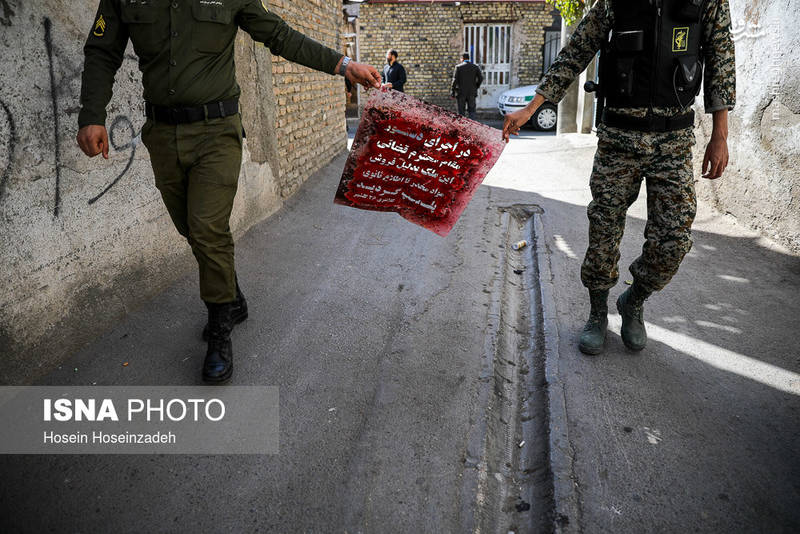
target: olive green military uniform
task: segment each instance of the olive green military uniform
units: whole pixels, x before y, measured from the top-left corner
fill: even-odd
[[[669,132],[648,132],[632,131],[601,125],[598,129],[598,144],[590,184],[593,199],[588,207],[589,229],[589,244],[581,271],[582,282],[590,290],[604,290],[613,287],[618,280],[619,245],[623,234],[627,209],[637,199],[642,179],[646,179],[648,216],[642,253],[629,268],[635,280],[649,291],[660,290],[671,280],[692,243],[690,230],[696,211],[692,154],[695,139],[692,127]],[[730,32],[730,14],[727,0],[707,0],[704,5],[701,40],[705,62],[704,85],[705,112],[709,113],[724,109],[732,109],[735,103],[735,70],[734,47]],[[560,101],[571,84],[597,54],[613,25],[614,17],[610,0],[598,0],[576,28],[574,33],[537,88],[537,92],[552,102]],[[652,113],[660,116],[675,117],[689,112],[689,108],[655,108]],[[646,116],[647,108],[609,109],[619,114],[638,117]]]
[[[255,40],[265,43],[273,53],[300,64],[332,74],[342,55],[293,30],[279,17],[266,9],[260,0],[102,0],[86,44],[79,125],[105,125],[107,105],[111,97],[114,76],[122,62],[128,39],[132,41],[143,75],[144,99],[153,105],[170,108],[203,107],[212,105],[238,98],[240,90],[235,78],[234,41],[239,27]],[[236,298],[233,243],[229,223],[242,158],[242,128],[240,114],[236,114],[184,124],[169,124],[148,118],[142,130],[142,140],[149,150],[156,183],[176,228],[188,241],[199,264],[201,298],[208,303],[227,303]]]

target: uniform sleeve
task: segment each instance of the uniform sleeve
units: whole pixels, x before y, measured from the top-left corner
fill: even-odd
[[[601,0],[594,5],[577,26],[572,36],[560,52],[538,86],[536,92],[540,94],[553,103],[559,102],[564,96],[568,88],[588,65],[600,49],[611,28],[611,21],[607,15],[606,2]]]
[[[81,108],[78,118],[79,128],[89,125],[105,125],[107,113],[106,108],[111,98],[115,74],[121,66],[128,40],[128,29],[121,19],[118,0],[101,0],[97,13],[84,48],[85,57],[80,100]]]
[[[457,65],[454,69],[453,74],[451,85],[451,95],[455,95],[458,86],[457,79],[457,75],[458,69]]]
[[[482,84],[484,80],[484,76],[482,70],[478,67],[477,71],[475,72],[477,73],[476,78],[476,88],[479,88]]]
[[[731,26],[730,10],[728,0],[715,0],[706,3],[706,7],[703,17],[703,52],[705,64],[704,81],[704,105],[706,113],[711,113],[724,109],[732,110],[735,106],[736,90],[736,79],[734,45],[730,30]]]
[[[313,69],[333,75],[335,69],[343,54],[323,45],[291,27],[279,16],[271,12],[267,11],[260,0],[247,0],[237,15],[237,24],[255,40],[264,43],[274,55],[278,55],[288,60]]]

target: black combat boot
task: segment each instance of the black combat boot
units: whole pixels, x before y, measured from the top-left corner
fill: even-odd
[[[239,286],[237,277],[236,282],[236,299],[232,304],[232,321],[234,326],[242,322],[248,318],[248,309],[246,300]],[[209,325],[206,324],[202,333],[202,338],[205,342],[209,340]]]
[[[616,305],[622,319],[621,336],[624,343],[629,349],[636,351],[642,350],[646,346],[647,340],[647,336],[643,319],[643,305],[645,300],[649,297],[652,292],[644,288],[641,284],[634,280],[632,286],[625,291],[618,299]]]
[[[208,328],[209,332],[208,347],[202,371],[203,380],[207,382],[221,383],[229,379],[233,370],[232,357],[233,359],[232,345],[230,337],[233,328],[232,311],[235,303],[206,303],[209,316]]]
[[[595,355],[599,354],[603,351],[605,342],[608,323],[607,315],[608,311],[607,302],[609,290],[590,290],[590,300],[591,306],[589,318],[580,336],[579,349],[582,353],[590,355]]]

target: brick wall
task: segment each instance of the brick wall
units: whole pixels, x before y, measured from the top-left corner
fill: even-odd
[[[544,28],[554,24],[553,8],[543,1],[507,1],[461,2],[459,6],[452,2],[401,3],[397,2],[369,2],[361,6],[358,23],[362,61],[373,65],[380,70],[385,63],[385,51],[390,48],[398,50],[400,63],[407,69],[408,79],[405,89],[408,94],[447,108],[455,109],[455,102],[449,98],[452,73],[458,57],[463,51],[463,24],[502,22],[512,25],[511,87],[538,83],[542,73],[542,49],[544,41]]]
[[[275,117],[275,133],[279,160],[278,185],[280,195],[284,198],[291,196],[306,178],[321,168],[346,147],[346,130],[344,117],[345,95],[343,78],[318,72],[274,56],[272,64],[272,80],[276,104]],[[281,17],[295,29],[336,50],[341,50],[342,4],[340,0],[270,0],[268,4],[270,9]]]

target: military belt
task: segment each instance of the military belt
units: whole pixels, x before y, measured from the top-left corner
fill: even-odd
[[[190,123],[202,121],[208,119],[220,118],[236,114],[239,110],[238,99],[230,99],[232,100],[220,101],[211,103],[196,107],[166,107],[154,105],[148,102],[145,103],[145,114],[147,118],[160,122],[174,125]]]
[[[694,111],[692,110],[685,114],[673,117],[650,116],[646,117],[633,117],[621,114],[605,109],[602,116],[602,123],[608,126],[617,128],[647,132],[666,132],[678,130],[693,126],[694,122]]]

